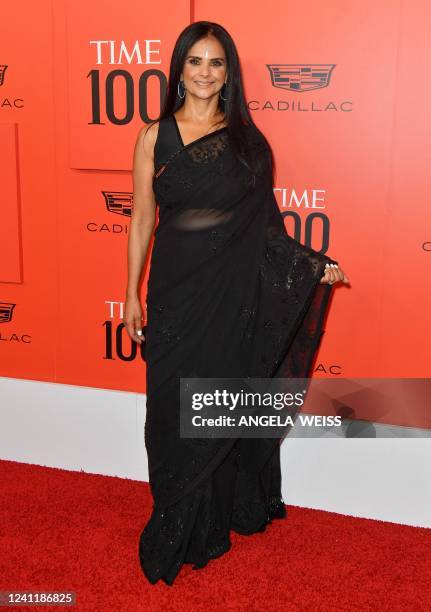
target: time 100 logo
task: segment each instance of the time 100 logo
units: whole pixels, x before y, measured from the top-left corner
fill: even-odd
[[[133,361],[139,356],[143,362],[144,360],[144,343],[139,343],[131,339],[125,329],[124,323],[120,323],[117,325],[110,320],[106,320],[103,324],[105,328],[105,352],[104,359],[119,359],[126,362]],[[125,339],[128,341],[125,347]]]
[[[284,219],[287,232],[296,240],[307,247],[312,249],[322,254],[326,254],[328,250],[330,241],[330,222],[328,217],[325,213],[315,212],[308,214],[304,221],[297,211],[282,211],[281,213]],[[312,237],[314,233],[320,235],[320,246],[313,246],[313,242]],[[293,224],[293,231],[290,229]]]
[[[134,119],[135,113],[135,84],[133,76],[126,70],[120,69],[116,69],[107,73],[106,78],[102,85],[100,71],[96,69],[90,71],[86,78],[90,78],[91,88],[91,120],[90,124],[105,124],[101,117],[102,113],[101,102],[101,87],[104,86],[105,109],[103,109],[106,119],[113,124],[118,125],[124,125],[129,123]],[[164,73],[157,69],[150,69],[143,72],[140,76],[137,84],[138,96],[139,116],[144,123],[149,123],[153,120],[148,116],[148,82],[151,76],[158,80],[159,86],[159,92],[161,104],[165,98],[167,89],[167,79]],[[119,81],[124,84],[125,94],[125,104],[126,110],[123,117],[118,117],[115,112],[114,93],[114,87]]]

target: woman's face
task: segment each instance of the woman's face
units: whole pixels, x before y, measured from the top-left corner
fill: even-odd
[[[192,95],[203,99],[207,99],[215,95],[218,95],[220,90],[227,79],[227,70],[225,53],[221,44],[216,38],[210,36],[196,42],[190,49],[186,57],[181,78],[187,91],[188,95]]]

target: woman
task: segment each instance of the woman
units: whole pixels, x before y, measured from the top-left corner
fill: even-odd
[[[184,562],[198,569],[230,549],[230,529],[246,535],[261,531],[275,518],[284,518],[286,511],[281,496],[279,439],[189,439],[179,436],[179,377],[306,377],[323,332],[322,323],[333,282],[348,282],[343,272],[333,260],[301,245],[288,235],[273,192],[273,165],[270,147],[251,119],[244,96],[238,55],[232,38],[221,25],[200,21],[185,28],[176,42],[171,62],[167,96],[159,120],[139,131],[134,154],[134,208],[130,226],[128,253],[129,274],[124,322],[131,338],[140,344],[143,340],[143,316],[137,289],[159,206],[159,221],[156,229],[147,292],[147,323],[145,332],[147,372],[147,410],[145,436],[154,509],[138,543],[141,567],[151,584],[160,579],[171,586]]]

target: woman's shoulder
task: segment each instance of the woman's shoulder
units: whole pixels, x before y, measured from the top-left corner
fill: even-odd
[[[261,129],[252,121],[248,121],[248,122],[243,124],[245,128],[247,135],[251,138],[258,141],[265,140],[267,140],[266,139]]]
[[[138,135],[138,139],[142,140],[147,139],[149,141],[153,141],[153,145],[156,141],[158,134],[160,121],[154,121],[149,124],[143,125],[139,130]]]
[[[139,129],[136,137],[135,148],[135,153],[140,152],[146,157],[153,160],[154,156],[155,144],[157,139],[158,131],[158,127],[153,121],[153,123],[142,126]]]
[[[154,145],[158,139],[158,137],[165,133],[169,133],[174,124],[173,121],[173,113],[165,116],[151,122],[141,127],[139,131],[138,137],[142,139],[147,139]]]
[[[153,156],[157,141],[158,141],[159,131],[161,121],[157,120],[144,125],[139,129],[137,137],[137,141],[147,152]]]
[[[246,124],[246,129],[248,145],[256,151],[267,151],[270,147],[269,143],[266,137],[260,128],[256,124],[249,122],[251,123]]]

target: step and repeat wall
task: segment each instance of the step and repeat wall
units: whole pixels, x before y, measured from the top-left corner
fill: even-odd
[[[137,131],[157,116],[166,89],[170,58],[178,33],[191,21],[206,20],[221,23],[233,36],[241,58],[247,101],[254,120],[272,144],[277,165],[275,192],[290,235],[339,261],[352,285],[338,285],[333,294],[325,334],[313,369],[316,377],[429,377],[431,335],[428,319],[430,310],[431,210],[427,200],[431,182],[430,124],[427,109],[427,78],[429,3],[394,0],[309,1],[273,0],[254,5],[244,1],[130,1],[30,0],[2,6],[0,58],[1,217],[0,310],[0,355],[2,376],[145,393],[145,365],[138,346],[131,342],[122,323],[127,275],[127,238],[133,203],[132,160]],[[144,305],[148,268],[147,259],[141,297]]]

